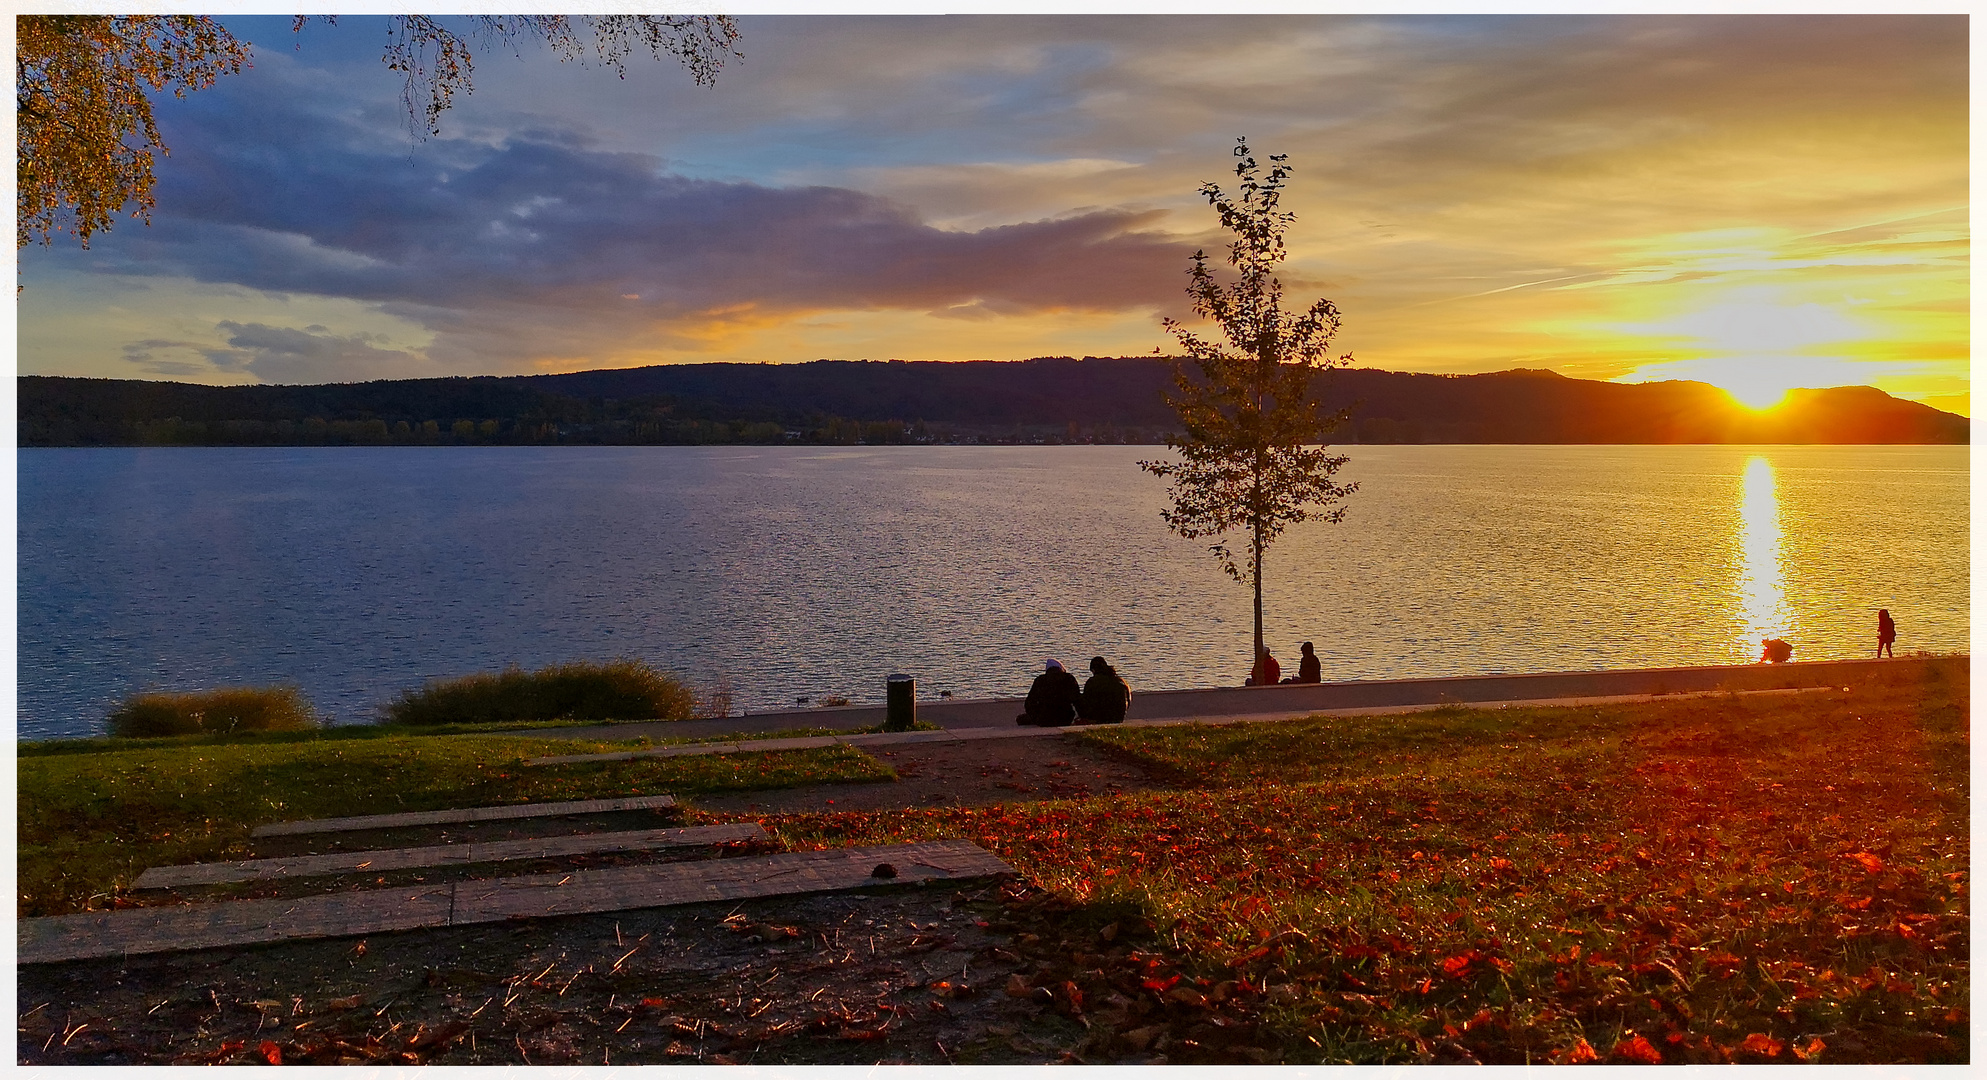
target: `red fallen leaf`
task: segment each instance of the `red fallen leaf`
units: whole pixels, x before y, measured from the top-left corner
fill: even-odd
[[[274,1042],[265,1040],[259,1043],[257,1050],[258,1055],[268,1064],[274,1066],[279,1066],[283,1064],[283,1057],[282,1048]]]
[[[1859,863],[1868,873],[1877,873],[1885,870],[1885,862],[1878,856],[1869,852],[1857,852],[1849,854],[1845,857]]]
[[[1798,1059],[1804,1062],[1813,1063],[1819,1060],[1826,1048],[1825,1042],[1819,1038],[1811,1038],[1806,1044],[1794,1046],[1793,1052]]]
[[[1576,1041],[1575,1045],[1565,1052],[1562,1059],[1565,1064],[1589,1064],[1598,1060],[1598,1054],[1585,1038],[1581,1038]]]
[[[656,1008],[668,1007],[669,1003],[668,999],[660,997],[643,997],[640,1003],[643,1007]]]
[[[1754,1033],[1747,1036],[1740,1044],[1738,1049],[1743,1052],[1770,1058],[1779,1056],[1785,1048],[1785,1044],[1764,1033]]]
[[[1442,961],[1442,971],[1451,978],[1461,978],[1469,969],[1479,955],[1474,949],[1463,954],[1448,958]]]
[[[1622,1040],[1611,1050],[1610,1057],[1638,1064],[1657,1065],[1662,1063],[1661,1054],[1645,1037],[1638,1033],[1631,1038]]]
[[[1147,978],[1142,983],[1143,988],[1162,995],[1180,981],[1181,976],[1176,974],[1165,979]]]

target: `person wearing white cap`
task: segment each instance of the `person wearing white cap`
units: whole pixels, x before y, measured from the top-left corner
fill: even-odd
[[[1075,720],[1081,695],[1081,689],[1076,680],[1057,660],[1050,658],[1045,661],[1045,670],[1035,678],[1025,702],[1025,711],[1017,717],[1017,724],[1028,726],[1067,726]]]

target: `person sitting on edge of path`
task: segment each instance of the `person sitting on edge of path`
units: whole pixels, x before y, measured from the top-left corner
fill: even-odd
[[[1045,671],[1036,677],[1025,700],[1025,711],[1017,717],[1016,723],[1025,726],[1065,726],[1071,724],[1076,718],[1081,697],[1081,690],[1074,676],[1068,673],[1058,661],[1052,658],[1045,661]]]
[[[1096,656],[1090,661],[1089,668],[1092,673],[1083,686],[1080,709],[1084,722],[1094,724],[1115,724],[1124,722],[1132,695],[1128,684],[1102,656]]]
[[[1281,676],[1280,666],[1268,649],[1264,647],[1259,650],[1258,658],[1245,686],[1265,686],[1278,684]]]
[[[1759,662],[1777,664],[1790,662],[1793,646],[1784,640],[1776,638],[1762,639],[1763,650]]]
[[[1292,681],[1300,684],[1321,682],[1321,664],[1314,651],[1313,642],[1306,641],[1301,644],[1301,659],[1298,673]]]
[[[1888,654],[1894,659],[1894,651],[1892,647],[1896,637],[1896,625],[1887,609],[1878,609],[1878,643],[1876,657],[1881,658]]]

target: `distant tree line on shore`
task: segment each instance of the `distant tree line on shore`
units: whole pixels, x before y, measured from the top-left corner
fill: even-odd
[[[1164,400],[1172,369],[1162,358],[1051,357],[1009,362],[816,361],[811,363],[673,365],[549,375],[372,381],[352,384],[207,386],[185,383],[36,376],[18,377],[18,437],[21,446],[160,445],[592,445],[1031,443],[1160,443],[1178,424]],[[1333,372],[1318,385],[1328,407],[1353,409],[1351,422],[1334,437],[1345,443],[1968,443],[1969,420],[1863,387],[1793,392],[1780,408],[1753,413],[1710,385],[1686,382],[1617,385],[1528,370],[1457,376],[1352,369]]]

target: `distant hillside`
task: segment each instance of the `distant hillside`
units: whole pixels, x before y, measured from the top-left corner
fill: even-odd
[[[1156,358],[1041,358],[1015,362],[818,361],[804,364],[698,364],[531,376],[401,380],[307,386],[210,387],[183,383],[20,376],[19,437],[22,446],[301,444],[636,444],[820,442],[1160,442],[1175,424],[1162,395],[1170,386],[1169,366]],[[1690,382],[1615,384],[1525,370],[1455,377],[1358,369],[1336,371],[1318,382],[1321,400],[1354,414],[1335,442],[1595,443],[1968,443],[1970,420],[1862,387],[1794,391],[1781,407],[1755,414],[1710,385]]]

